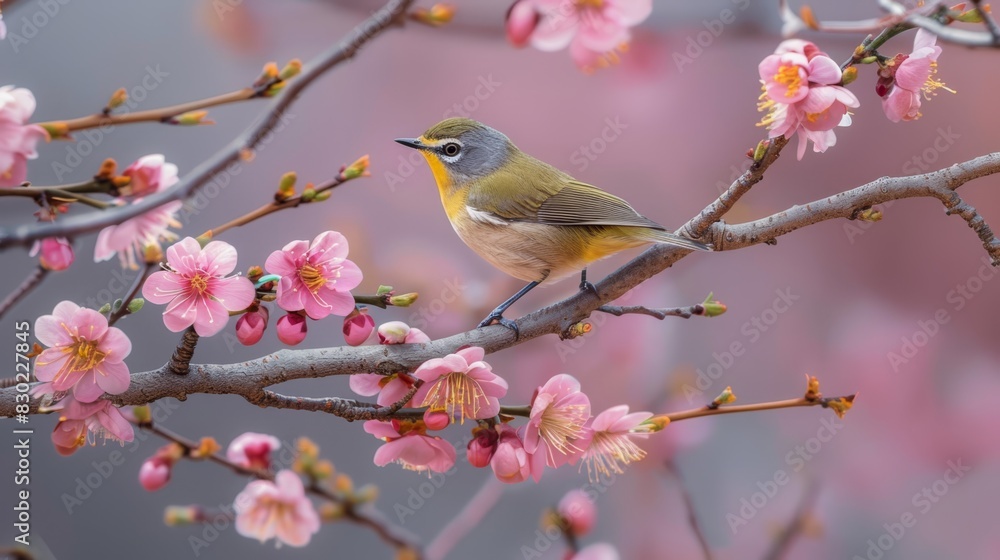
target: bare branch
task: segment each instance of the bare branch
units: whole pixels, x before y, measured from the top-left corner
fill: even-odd
[[[10,293],[0,304],[0,318],[2,318],[13,306],[41,283],[49,271],[38,264],[18,286],[15,290]]]
[[[650,316],[662,320],[669,316],[674,316],[684,318],[689,318],[692,316],[705,314],[705,307],[701,304],[691,305],[693,306],[669,308],[651,308],[643,306],[623,306],[603,305],[595,310],[617,316],[622,316],[628,314],[636,314]]]

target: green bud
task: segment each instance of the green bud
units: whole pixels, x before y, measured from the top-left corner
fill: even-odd
[[[111,311],[111,305],[110,303],[106,303],[100,307],[98,311],[98,313],[106,315],[107,314]]]
[[[381,296],[389,294],[393,291],[393,286],[380,285],[377,290],[376,293],[377,296]]]
[[[401,295],[389,297],[389,304],[394,306],[401,307],[407,307],[413,304],[418,298],[418,293],[409,293]]]
[[[736,401],[736,396],[733,392],[731,387],[727,386],[723,392],[713,400],[713,404],[717,406],[730,404]]]
[[[715,317],[723,314],[727,311],[727,307],[725,304],[713,299],[713,293],[710,292],[706,298],[701,304],[704,309],[704,315],[707,317]]]
[[[766,153],[770,143],[769,140],[761,140],[757,145],[754,151],[753,156],[753,160],[756,164],[762,161]]]
[[[145,301],[143,298],[133,298],[128,304],[128,313],[132,314],[136,313],[142,309],[144,305]]]

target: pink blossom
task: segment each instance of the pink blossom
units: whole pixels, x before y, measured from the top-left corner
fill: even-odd
[[[770,138],[797,134],[799,139],[797,157],[802,158],[809,141],[813,142],[815,152],[822,152],[836,143],[836,136],[832,129],[838,126],[848,126],[852,123],[847,109],[861,105],[853,93],[838,84],[842,81],[842,72],[836,63],[811,42],[795,39],[791,39],[781,43],[775,53],[765,58],[759,65],[759,71],[764,91],[759,109],[769,111],[760,124],[768,128]]]
[[[628,405],[619,405],[608,409],[594,417],[589,426],[586,451],[583,458],[587,465],[588,475],[591,480],[598,480],[601,475],[607,477],[624,472],[622,467],[645,458],[646,453],[632,440],[636,438],[646,439],[651,431],[643,423],[653,416],[648,412],[629,413]]]
[[[652,13],[652,0],[521,0],[530,3],[541,16],[531,36],[532,45],[541,51],[557,51],[569,46],[572,58],[581,69],[592,70],[603,61],[616,57],[615,50],[628,42],[630,38],[629,28],[643,22]],[[517,8],[517,18],[514,22],[517,40],[525,30],[526,8]]]
[[[541,464],[556,468],[567,463],[575,463],[586,450],[584,439],[587,435],[585,424],[590,417],[590,399],[580,391],[580,383],[569,374],[560,374],[555,376],[538,389],[533,399],[528,423],[525,427],[524,447],[532,456],[534,464],[532,470],[537,482],[541,476]]]
[[[358,346],[367,341],[374,329],[375,325],[374,319],[368,313],[367,308],[366,307],[356,308],[344,319],[342,329],[346,343],[351,346]]]
[[[293,471],[283,470],[278,472],[273,482],[268,480],[257,480],[249,483],[246,487],[235,499],[236,523],[237,532],[245,537],[256,538],[262,543],[271,538],[293,547],[301,547],[308,544],[313,534],[318,533],[320,526],[320,519],[312,503],[306,495],[301,479]]]
[[[278,319],[276,323],[276,335],[281,342],[290,346],[295,346],[302,342],[307,336],[308,325],[305,317],[297,313],[288,313]]]
[[[387,376],[376,374],[356,374],[350,376],[349,384],[352,390],[363,396],[378,395],[377,404],[384,406],[392,405],[402,399],[410,390],[415,382],[414,378],[408,374],[395,374]],[[419,329],[410,327],[402,322],[395,321],[386,323],[379,327],[379,338],[381,344],[409,344],[430,342],[430,338]]]
[[[596,543],[586,547],[570,557],[568,560],[620,560],[620,555],[615,547],[607,543]]]
[[[311,245],[305,240],[297,240],[288,244],[281,250],[273,252],[267,259],[265,265],[268,272],[282,276],[277,288],[277,305],[288,311],[304,310],[311,319],[321,319],[333,314],[345,316],[354,309],[354,299],[350,292],[362,282],[362,273],[356,264],[346,258],[349,250],[347,239],[336,231],[326,231],[315,238]]]
[[[70,267],[74,261],[74,252],[71,244],[65,237],[51,237],[39,240],[34,243],[30,252],[29,256],[33,257],[39,254],[39,263],[43,268],[53,271],[61,271]]]
[[[109,439],[121,442],[131,442],[134,438],[134,432],[131,425],[110,401],[101,399],[91,403],[82,403],[70,395],[61,401],[56,408],[61,408],[60,418],[52,434],[52,439],[57,451],[62,455],[69,455],[89,441],[94,442],[98,436],[104,441]],[[87,434],[93,434],[93,439]]]
[[[246,313],[240,316],[235,326],[237,338],[240,343],[248,346],[256,344],[260,341],[267,326],[269,315],[267,307],[261,306],[257,309]]]
[[[117,328],[108,326],[107,319],[101,314],[93,310],[81,307],[70,301],[61,301],[54,309],[53,314],[39,317],[35,323],[35,335],[42,344],[49,347],[36,357],[35,374],[40,381],[51,382],[54,391],[72,391],[74,398],[83,403],[89,403],[97,400],[103,393],[116,394],[124,392],[130,384],[129,369],[123,360],[131,353],[131,342],[124,332]]]
[[[138,269],[137,256],[141,257],[147,245],[159,245],[160,240],[171,241],[176,240],[176,235],[168,230],[168,226],[178,228],[182,225],[176,220],[176,214],[182,207],[182,201],[172,201],[164,204],[147,212],[116,225],[105,228],[99,233],[95,247],[95,262],[105,261],[118,254],[122,267]],[[123,171],[123,175],[131,178],[130,184],[120,189],[120,193],[125,196],[138,196],[132,203],[138,203],[146,196],[170,187],[178,181],[177,166],[171,163],[166,163],[163,154],[154,154],[141,157]],[[118,204],[126,204],[126,200],[122,197],[115,199]]]
[[[243,467],[261,470],[269,470],[272,452],[281,448],[281,442],[275,437],[270,435],[252,432],[247,432],[237,437],[229,444],[226,454],[228,460]]]
[[[483,468],[490,464],[492,458],[496,450],[499,437],[498,433],[495,429],[478,427],[473,429],[473,437],[467,445],[467,459],[472,466],[479,468]]]
[[[510,484],[520,483],[532,477],[534,465],[531,456],[525,448],[523,441],[517,432],[507,424],[503,424],[500,428],[500,432],[495,451],[490,460],[490,465],[496,478],[502,482]],[[536,482],[540,479],[542,473],[538,472],[535,478]],[[542,463],[539,469],[544,469],[544,463]]]
[[[392,462],[399,462],[406,470],[423,471],[428,470],[441,473],[448,471],[453,467],[456,459],[456,449],[447,441],[439,437],[426,435],[426,428],[422,421],[408,421],[392,420],[391,422],[367,421],[364,425],[365,431],[386,442],[374,454],[374,463],[378,466],[384,466]]]
[[[146,490],[150,492],[156,491],[164,487],[170,479],[172,467],[171,462],[160,456],[153,456],[146,460],[142,465],[139,472],[139,480],[142,487]]]
[[[121,194],[142,197],[159,192],[174,185],[178,180],[178,169],[176,165],[165,161],[165,157],[161,154],[152,154],[140,158],[134,162],[123,171],[122,175],[130,178],[130,183],[120,189]]]
[[[899,54],[881,68],[879,72],[880,77],[875,90],[882,99],[883,110],[889,120],[896,122],[903,120],[914,120],[920,117],[921,97],[929,98],[939,88],[955,93],[934,77],[937,70],[937,60],[942,51],[941,47],[936,45],[937,36],[923,29],[918,29],[914,41],[914,50],[909,55]]]
[[[413,376],[424,381],[414,396],[414,401],[435,411],[445,411],[453,420],[457,417],[463,424],[466,417],[477,419],[491,418],[498,414],[500,407],[498,398],[506,395],[508,387],[506,381],[493,373],[489,364],[483,361],[485,353],[481,347],[469,347],[441,358],[430,359],[417,368]]]
[[[540,20],[541,15],[535,8],[534,3],[530,0],[522,0],[513,4],[507,13],[506,20],[506,33],[509,42],[516,47],[520,48],[527,45]]]
[[[0,87],[0,187],[10,187],[19,185],[25,181],[27,174],[26,160],[37,158],[36,145],[38,141],[48,139],[48,134],[41,126],[27,124],[36,107],[35,99],[30,90],[8,86]]]
[[[584,490],[575,489],[568,492],[560,501],[557,508],[558,513],[566,523],[568,529],[574,537],[584,536],[591,531],[596,521],[597,512],[596,505]]]
[[[167,270],[154,273],[146,280],[142,291],[145,298],[154,304],[168,304],[163,314],[164,325],[172,332],[179,332],[193,325],[196,332],[201,336],[211,336],[222,330],[229,321],[229,311],[241,311],[253,302],[255,295],[253,284],[243,276],[224,277],[236,268],[237,252],[230,244],[219,241],[211,241],[203,249],[195,239],[188,237],[167,248]]]
[[[443,411],[429,408],[424,412],[423,419],[424,423],[428,430],[437,431],[445,429],[450,425],[452,418],[449,414]]]

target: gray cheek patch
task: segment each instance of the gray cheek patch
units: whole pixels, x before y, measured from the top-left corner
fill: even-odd
[[[507,157],[508,141],[506,137],[497,131],[488,129],[471,131],[463,135],[464,150],[456,165],[460,173],[472,177],[480,177],[494,171],[500,167]]]

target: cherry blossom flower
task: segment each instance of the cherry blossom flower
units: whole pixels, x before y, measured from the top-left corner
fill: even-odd
[[[580,551],[568,558],[568,560],[620,560],[620,555],[615,547],[607,543],[595,543],[580,550]]]
[[[159,246],[159,241],[174,241],[177,235],[167,229],[171,227],[178,228],[182,225],[176,220],[176,215],[183,205],[182,201],[172,201],[118,224],[102,229],[97,238],[94,257],[96,263],[105,261],[117,254],[123,267],[138,269],[137,256],[141,257],[146,246],[153,245]],[[166,163],[163,155],[155,154],[142,157],[123,171],[123,175],[131,178],[130,184],[120,189],[122,196],[138,196],[132,203],[139,203],[144,196],[158,192],[171,186],[178,181],[177,166],[171,163]],[[126,200],[120,197],[114,200],[119,204],[127,204]]]
[[[234,501],[237,532],[245,537],[256,538],[262,543],[274,537],[278,544],[300,547],[307,545],[313,535],[319,531],[320,519],[312,503],[306,495],[302,481],[293,471],[283,470],[278,472],[273,482],[268,480],[258,480],[250,482]]]
[[[307,322],[305,317],[297,313],[287,313],[278,319],[276,323],[276,335],[281,342],[290,346],[294,346],[300,343],[306,338],[308,330]]]
[[[914,120],[920,117],[921,97],[928,99],[940,89],[955,93],[942,82],[936,79],[937,60],[943,50],[936,44],[937,36],[923,29],[918,29],[914,41],[914,50],[909,54],[898,54],[879,70],[879,79],[876,85],[876,92],[882,99],[883,110],[889,120],[896,123],[902,120]]]
[[[249,346],[255,344],[260,341],[267,326],[269,315],[268,307],[260,306],[258,309],[245,313],[238,319],[235,327],[237,339],[241,344]]]
[[[534,468],[540,470],[535,477],[536,483],[541,477],[540,469],[544,469],[544,463],[537,465],[533,463],[531,456],[525,448],[521,435],[507,424],[503,424],[500,428],[499,438],[489,463],[497,480],[509,484],[516,484],[524,481],[536,474]]]
[[[167,248],[167,270],[154,273],[147,279],[142,289],[143,295],[148,301],[157,304],[167,304],[163,317],[165,327],[174,332],[179,332],[193,325],[196,332],[201,336],[211,336],[222,330],[229,321],[229,311],[241,311],[253,302],[255,295],[253,284],[243,276],[226,277],[236,266],[237,252],[230,244],[219,241],[211,241],[203,249],[194,238],[188,237]]]
[[[344,319],[342,329],[346,343],[351,346],[359,346],[368,340],[375,327],[374,319],[368,313],[367,308],[366,307],[356,308]]]
[[[398,462],[406,469],[420,472],[428,470],[441,473],[448,471],[454,466],[457,454],[454,447],[447,441],[439,437],[426,435],[426,428],[422,421],[392,420],[391,422],[367,421],[364,425],[365,431],[386,442],[374,454],[374,463],[378,466],[384,466],[392,462]]]
[[[836,136],[832,129],[838,126],[850,126],[851,120],[847,109],[858,107],[860,103],[852,92],[838,85],[842,80],[842,73],[839,66],[813,43],[797,39],[790,39],[781,43],[774,54],[767,56],[758,67],[764,91],[758,109],[769,111],[759,124],[768,128],[770,138],[798,136],[797,158],[802,159],[809,141],[813,142],[815,152],[822,152],[836,143]]]
[[[378,395],[376,402],[382,406],[389,406],[399,401],[408,393],[415,383],[415,378],[408,374],[394,374],[387,376],[376,374],[356,374],[350,376],[349,384],[352,390],[363,396]],[[402,344],[425,343],[430,342],[430,338],[419,329],[410,327],[402,322],[395,321],[383,324],[378,328],[378,333],[381,344]]]
[[[62,455],[69,455],[88,442],[95,443],[99,436],[103,441],[110,440],[122,442],[131,442],[134,438],[134,432],[131,425],[110,401],[101,399],[91,403],[83,403],[71,396],[67,396],[54,408],[61,409],[60,417],[51,437],[57,451]]]
[[[597,510],[593,501],[584,490],[575,489],[568,492],[560,501],[557,508],[559,514],[565,522],[568,530],[575,537],[583,536],[590,532],[596,522]]]
[[[40,126],[27,124],[36,107],[35,99],[30,90],[7,85],[0,88],[0,188],[17,186],[25,181],[27,174],[26,161],[37,157],[36,145],[38,141],[49,139],[48,133]]]
[[[571,56],[578,67],[586,71],[591,71],[600,66],[604,66],[617,59],[616,51],[626,45],[630,38],[629,28],[643,22],[652,13],[652,0],[522,0],[509,11],[507,23],[508,36],[517,47],[525,43],[525,35],[530,33],[531,43],[535,48],[545,51],[559,51],[569,46]],[[519,4],[526,4],[535,10],[537,21],[532,22],[532,15],[526,7]]]
[[[44,268],[51,271],[61,271],[70,267],[73,263],[75,258],[73,249],[68,239],[61,237],[51,237],[39,240],[34,243],[29,254],[32,257],[39,255],[39,264]]]
[[[226,454],[228,460],[243,467],[261,470],[266,470],[270,469],[271,453],[281,448],[281,442],[275,437],[270,435],[252,432],[247,432],[237,437],[229,444]]]
[[[362,273],[356,264],[346,258],[349,250],[347,239],[336,231],[327,231],[317,236],[310,245],[306,240],[293,241],[280,250],[272,253],[266,260],[265,267],[268,272],[282,276],[277,288],[277,304],[287,311],[304,310],[311,319],[322,319],[331,314],[346,316],[354,309],[354,299],[350,292],[362,282]]]
[[[542,464],[555,468],[567,463],[575,463],[586,450],[584,439],[587,435],[585,424],[590,417],[590,399],[580,391],[580,383],[569,374],[560,374],[555,376],[538,389],[532,401],[529,421],[525,428],[524,447],[532,456],[533,465],[532,470],[537,482],[541,478]]]
[[[482,468],[490,465],[491,460],[497,448],[497,444],[499,439],[499,434],[495,429],[489,428],[477,427],[473,429],[473,437],[467,445],[467,458],[470,464],[478,468]]]
[[[434,358],[425,362],[414,371],[413,376],[424,381],[414,396],[414,401],[435,411],[445,411],[454,421],[457,417],[463,424],[466,417],[474,419],[482,419],[494,417],[499,413],[500,407],[498,398],[506,395],[508,387],[506,381],[493,373],[489,364],[483,361],[485,353],[481,347],[469,347],[441,358]]]
[[[94,402],[105,393],[116,394],[123,392],[128,388],[130,381],[129,369],[123,360],[131,353],[131,342],[124,332],[117,328],[108,326],[107,319],[96,311],[81,307],[70,301],[62,301],[54,307],[53,314],[39,317],[35,323],[35,335],[42,344],[48,347],[35,359],[35,374],[40,381],[51,382],[53,391],[72,391],[73,397],[82,403]]]
[[[154,492],[164,487],[170,479],[172,467],[172,463],[163,457],[159,456],[153,456],[143,462],[139,472],[139,480],[142,487],[149,492]]]
[[[589,425],[587,449],[583,458],[587,466],[588,474],[591,480],[598,480],[601,475],[609,478],[613,474],[622,474],[624,466],[642,459],[647,455],[632,439],[637,438],[647,438],[652,428],[644,423],[653,416],[648,412],[629,413],[628,405],[619,405],[608,409],[594,417]]]

